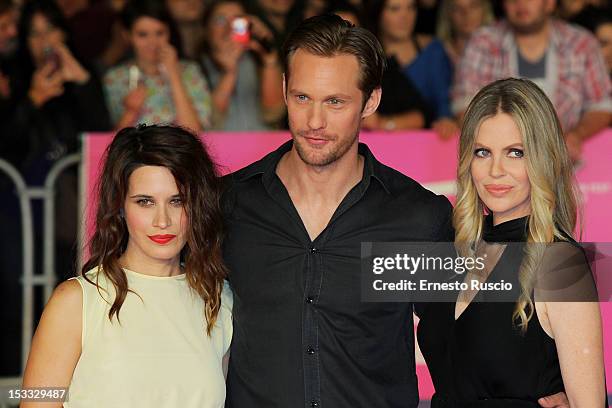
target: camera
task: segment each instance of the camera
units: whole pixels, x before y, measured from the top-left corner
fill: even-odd
[[[243,17],[239,17],[232,20],[231,25],[232,34],[231,36],[232,40],[240,44],[247,45],[250,40],[250,36],[249,21]]]

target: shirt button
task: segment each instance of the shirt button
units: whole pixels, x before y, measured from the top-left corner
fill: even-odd
[[[311,355],[315,354],[315,349],[313,347],[309,347],[307,350],[307,352],[310,356]]]
[[[316,400],[312,400],[311,403],[311,407],[315,408],[320,406],[320,405]]]
[[[306,298],[306,302],[310,304],[312,304],[314,302],[314,298],[309,296],[309,297]]]
[[[315,247],[311,247],[310,249],[310,253],[314,254],[318,252],[318,249]]]

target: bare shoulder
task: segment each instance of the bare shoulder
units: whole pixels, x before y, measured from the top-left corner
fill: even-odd
[[[75,278],[61,283],[54,291],[45,308],[44,313],[47,318],[60,318],[65,321],[72,320],[78,320],[79,322],[82,314],[83,300],[83,295],[80,283]]]
[[[49,303],[54,302],[62,304],[72,305],[81,304],[83,298],[81,285],[76,279],[72,279],[63,282],[55,289]]]
[[[81,286],[77,280],[73,279],[62,283],[55,289],[44,310],[33,339],[24,375],[23,383],[25,387],[59,386],[64,387],[68,386],[81,352],[81,342],[83,299]]]

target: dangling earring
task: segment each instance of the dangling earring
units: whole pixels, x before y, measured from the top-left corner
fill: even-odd
[[[124,219],[125,217],[124,209],[122,207],[119,211],[119,214],[120,218]]]

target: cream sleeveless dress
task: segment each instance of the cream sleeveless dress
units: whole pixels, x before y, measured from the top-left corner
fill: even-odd
[[[120,324],[114,316],[112,322],[108,319],[108,312],[114,298],[114,287],[105,278],[104,274],[99,273],[99,285],[109,292],[100,291],[82,277],[75,278],[83,289],[82,352],[74,372],[64,408],[114,408],[147,407],[170,408],[204,408],[223,407],[225,399],[225,383],[222,367],[222,359],[230,345],[232,333],[232,293],[226,282],[222,294],[222,306],[210,338],[206,333],[203,301],[188,285],[184,274],[171,277],[157,277],[141,274],[125,269],[129,288],[138,294],[128,293],[119,315]],[[87,273],[95,283],[97,273],[93,270]]]

